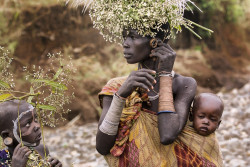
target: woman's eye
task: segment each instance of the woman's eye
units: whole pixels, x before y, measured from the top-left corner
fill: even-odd
[[[29,127],[30,127],[30,123],[28,123],[24,126]]]

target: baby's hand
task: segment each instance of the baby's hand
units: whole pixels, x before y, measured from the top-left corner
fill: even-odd
[[[28,147],[24,146],[22,148],[21,143],[17,145],[13,153],[12,160],[12,167],[26,167],[26,164],[28,160],[28,158],[32,151],[31,151]]]
[[[50,162],[51,167],[62,167],[62,163],[57,159],[52,157],[49,157],[48,160],[49,164]]]

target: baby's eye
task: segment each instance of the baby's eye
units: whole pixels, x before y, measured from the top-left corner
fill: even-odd
[[[215,122],[218,120],[215,118],[211,118],[212,121]]]
[[[206,116],[202,115],[198,115],[199,118],[204,118]]]

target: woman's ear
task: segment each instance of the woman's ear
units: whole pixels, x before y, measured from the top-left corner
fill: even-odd
[[[12,146],[13,144],[13,140],[12,136],[13,136],[10,132],[9,130],[5,130],[1,132],[1,136],[3,139],[4,144],[8,147]]]
[[[1,137],[4,139],[7,137],[9,137],[9,131],[7,130],[3,130],[1,133]]]

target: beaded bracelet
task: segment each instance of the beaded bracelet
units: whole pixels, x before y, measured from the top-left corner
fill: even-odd
[[[158,115],[162,113],[176,113],[173,111],[160,111],[156,114]]]

